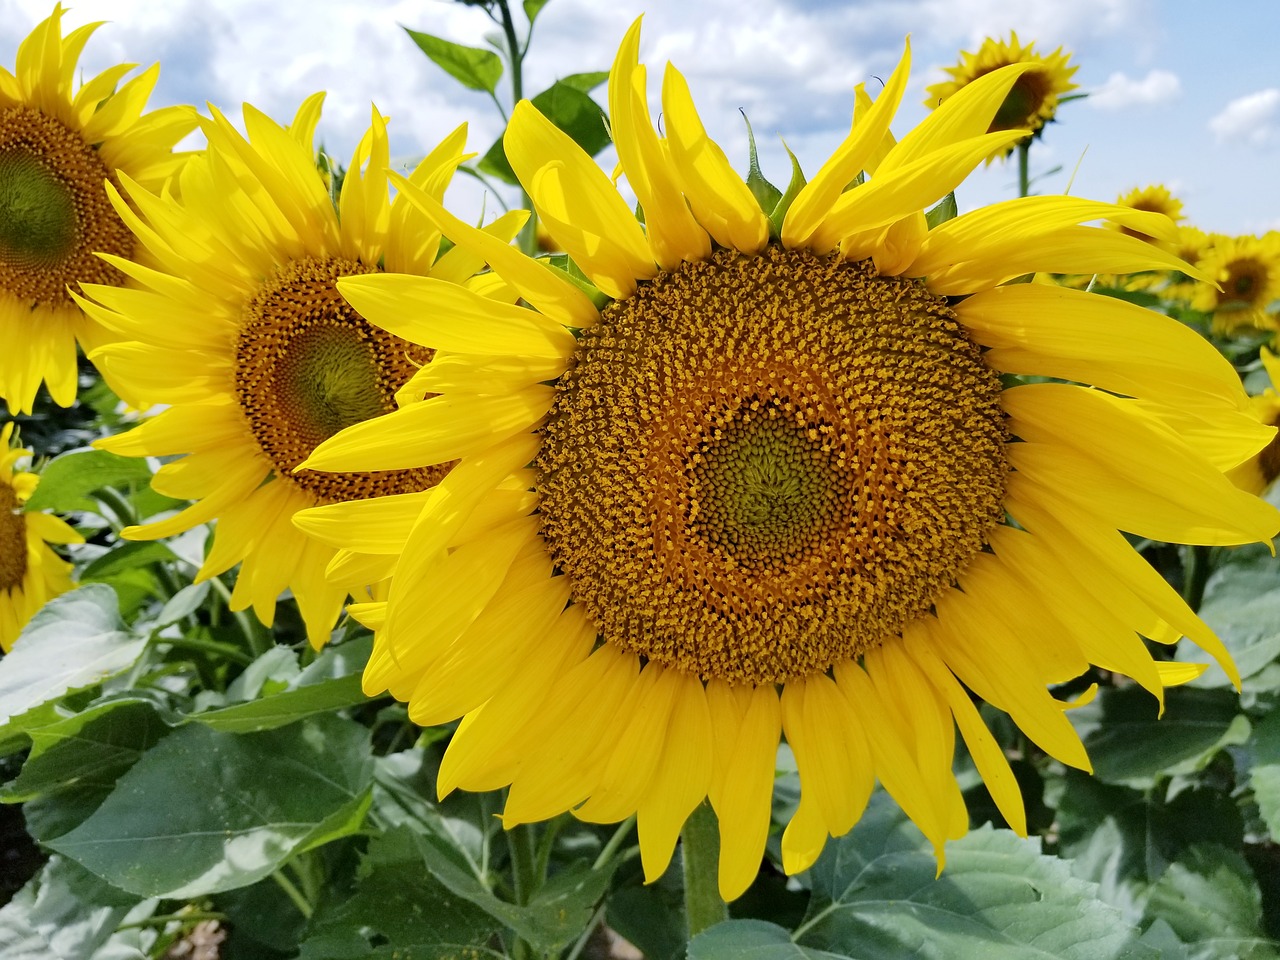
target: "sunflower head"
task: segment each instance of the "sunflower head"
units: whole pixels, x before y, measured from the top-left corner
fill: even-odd
[[[1261,237],[1249,235],[1239,236],[1212,235],[1208,246],[1196,265],[1214,282],[1197,284],[1192,299],[1192,307],[1213,315],[1213,327],[1216,332],[1228,335],[1242,328],[1280,330],[1280,249],[1280,231],[1271,231]]]
[[[136,240],[113,208],[103,184],[124,173],[156,188],[177,170],[183,158],[172,153],[172,146],[195,126],[195,111],[175,106],[144,114],[145,102],[159,75],[155,67],[121,85],[130,65],[115,66],[77,86],[74,81],[78,56],[98,23],[81,27],[62,37],[60,4],[19,46],[14,73],[0,67],[0,341],[26,343],[27,349],[0,351],[0,393],[12,412],[29,412],[42,381],[58,404],[70,405],[77,391],[76,341],[89,349],[105,340],[106,332],[84,316],[67,290],[82,283],[121,284],[125,276],[96,254],[132,257]]]
[[[1071,81],[1078,68],[1070,64],[1070,56],[1060,47],[1048,55],[1036,54],[1034,42],[1022,45],[1014,31],[1008,41],[986,38],[975,54],[962,50],[960,64],[944,68],[950,79],[928,86],[925,105],[934,109],[979,78],[1009,64],[1028,64],[1027,68],[1012,86],[993,117],[989,129],[993,131],[1025,128],[1033,138],[1040,136],[1044,125],[1055,120],[1060,98],[1079,86]],[[1007,156],[1013,149],[1013,144],[1001,149],[992,156]]]
[[[341,279],[337,287],[364,317],[440,351],[420,374],[439,396],[349,428],[317,446],[303,466],[328,472],[459,461],[426,501],[406,510],[326,504],[300,513],[298,523],[348,553],[400,553],[386,596],[357,608],[376,636],[364,689],[404,698],[417,723],[460,722],[441,766],[440,790],[508,788],[506,826],[566,812],[596,823],[636,816],[646,878],[663,873],[688,813],[708,799],[720,820],[720,892],[733,899],[756,878],[765,846],[779,739],[785,736],[800,769],[801,801],[781,840],[785,870],[800,871],[857,822],[877,777],[942,853],[969,821],[950,765],[958,727],[1008,823],[1026,831],[1014,775],[973,705],[971,691],[1004,710],[1053,758],[1088,770],[1086,752],[1049,688],[1098,665],[1130,675],[1156,696],[1197,671],[1159,666],[1139,637],[1188,633],[1237,677],[1226,650],[1117,531],[1164,540],[1225,543],[1269,537],[1280,527],[1277,511],[1233,487],[1202,449],[1225,428],[1233,464],[1262,448],[1273,434],[1250,416],[1236,371],[1198,334],[1170,318],[1112,298],[1014,279],[1033,272],[1086,274],[1195,269],[1132,235],[1085,225],[1102,219],[1168,241],[1174,224],[1161,214],[1070,197],[1023,197],[930,225],[926,213],[990,155],[1024,138],[1027,128],[991,130],[1011,92],[1034,65],[1020,61],[979,74],[901,138],[889,131],[909,78],[910,48],[874,102],[860,89],[851,133],[772,220],[705,130],[680,71],[663,72],[661,135],[649,111],[638,21],[624,38],[610,73],[609,112],[620,172],[639,205],[530,102],[516,105],[503,144],[548,233],[595,288],[592,293],[447,212],[437,199],[406,185],[401,194],[515,292],[510,309],[423,279],[372,274]]]
[[[49,600],[72,588],[71,565],[56,554],[49,544],[83,543],[82,537],[60,519],[51,515],[26,511],[26,504],[36,489],[39,479],[36,474],[20,469],[19,465],[30,460],[31,451],[13,443],[14,423],[8,422],[0,430],[0,649],[7,652],[33,614]]]

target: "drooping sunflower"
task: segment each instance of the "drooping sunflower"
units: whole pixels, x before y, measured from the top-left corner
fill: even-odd
[[[7,652],[33,614],[51,599],[72,588],[71,565],[51,549],[50,544],[82,543],[84,539],[60,518],[46,513],[25,510],[24,506],[36,489],[40,478],[36,474],[16,469],[19,463],[32,457],[30,450],[12,445],[14,423],[8,422],[0,430],[0,650]]]
[[[1034,41],[1024,46],[1012,30],[1008,41],[985,38],[977,53],[962,51],[960,64],[943,69],[952,79],[927,86],[924,104],[934,110],[978,79],[1011,64],[1023,64],[1027,67],[1014,82],[990,122],[989,132],[1019,130],[1023,135],[993,150],[992,158],[1007,156],[1021,140],[1041,135],[1043,127],[1054,120],[1060,97],[1079,87],[1071,80],[1079,67],[1070,65],[1070,57],[1061,46],[1049,55],[1036,54]]]
[[[756,876],[768,833],[776,753],[784,733],[799,765],[802,798],[781,842],[787,871],[808,868],[828,838],[851,829],[878,777],[939,851],[968,824],[951,766],[956,725],[1010,825],[1024,831],[1025,816],[1011,769],[970,700],[970,690],[1006,712],[1053,757],[1088,770],[1086,752],[1049,688],[1097,664],[1130,675],[1154,694],[1191,674],[1154,662],[1143,641],[1191,636],[1237,675],[1221,644],[1117,530],[1173,541],[1233,543],[1268,537],[1280,527],[1277,511],[1234,488],[1198,447],[1210,434],[1242,461],[1268,442],[1230,365],[1188,327],[1127,303],[1045,284],[1007,284],[1027,272],[1091,273],[1178,267],[1169,253],[1115,231],[1080,225],[1103,217],[1163,237],[1173,226],[1158,215],[1072,197],[1029,197],[980,209],[930,229],[924,211],[1020,131],[986,132],[1025,63],[994,71],[966,86],[897,143],[888,132],[908,79],[909,48],[879,97],[858,113],[851,135],[784,209],[764,212],[702,125],[682,74],[668,65],[661,90],[665,140],[648,113],[638,22],[625,37],[609,77],[610,118],[622,172],[643,210],[643,227],[608,176],[527,101],[515,107],[504,146],[545,227],[597,288],[597,296],[462,222],[420,191],[402,188],[461,247],[483,257],[529,306],[495,309],[445,283],[386,275],[342,279],[338,289],[375,324],[440,351],[421,375],[437,397],[346,430],[313,450],[308,468],[387,469],[459,461],[419,510],[343,503],[301,512],[296,522],[340,547],[402,553],[386,599],[352,608],[376,633],[364,689],[408,700],[411,719],[426,725],[462,717],[441,765],[439,790],[510,788],[503,818],[507,826],[563,813],[605,823],[636,813],[646,877],[662,874],[687,815],[708,797],[721,825],[720,892],[736,898]],[[1004,387],[1007,373],[1073,381]]]
[[[241,564],[231,601],[234,610],[251,606],[269,626],[282,591],[292,590],[313,645],[325,642],[347,596],[345,587],[325,580],[333,549],[309,539],[289,522],[296,509],[333,501],[386,496],[412,502],[448,468],[433,466],[377,474],[294,471],[315,445],[350,424],[388,412],[431,352],[368,323],[338,295],[335,282],[341,276],[388,270],[439,277],[445,284],[472,276],[479,263],[461,249],[436,259],[441,235],[412,205],[389,201],[386,122],[377,112],[345,175],[336,205],[314,160],[313,137],[323,97],[308,98],[288,130],[246,105],[244,137],[219,111],[204,126],[209,148],[181,174],[181,204],[153,193],[125,175],[120,178],[129,203],[114,194],[116,208],[159,267],[149,268],[119,256],[109,262],[135,281],[136,289],[87,285],[86,311],[124,339],[99,350],[94,358],[136,394],[167,409],[128,432],[98,442],[101,448],[129,456],[185,456],[162,465],[151,484],[164,495],[198,502],[170,517],[122,532],[131,540],[166,537],[217,519],[217,529],[199,576],[206,579]],[[461,159],[466,133],[462,126],[421,162],[410,182],[439,198]],[[378,557],[349,572],[356,586],[382,579],[384,563]],[[506,241],[524,215],[504,217],[491,226]]]
[[[89,24],[61,36],[61,4],[19,45],[14,73],[0,67],[0,342],[11,346],[0,351],[0,392],[11,413],[29,412],[42,381],[57,404],[69,407],[77,392],[77,340],[87,351],[104,342],[104,331],[81,311],[67,291],[79,283],[119,284],[125,277],[94,254],[100,251],[127,257],[134,255],[136,240],[112,207],[103,183],[116,180],[117,170],[155,191],[172,176],[185,158],[172,152],[174,145],[197,125],[193,109],[172,106],[144,114],[147,100],[159,76],[158,64],[117,88],[133,64],[115,66],[75,87],[76,64],[84,45],[99,24]]]
[[[1211,235],[1209,246],[1197,265],[1213,283],[1201,283],[1196,286],[1191,303],[1195,309],[1213,314],[1213,330],[1227,335],[1246,327],[1267,330],[1280,329],[1280,315],[1277,311],[1277,302],[1280,298],[1280,231],[1271,231],[1261,237],[1249,235],[1237,236]]]
[[[1227,472],[1227,476],[1239,487],[1251,493],[1261,494],[1280,477],[1280,438],[1273,438],[1262,451]],[[1280,427],[1280,371],[1280,358],[1264,347],[1261,351],[1261,361],[1271,383],[1262,393],[1251,398],[1253,411],[1260,422],[1269,426]]]

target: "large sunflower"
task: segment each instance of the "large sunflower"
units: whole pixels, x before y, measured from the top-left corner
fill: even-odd
[[[1273,330],[1280,329],[1280,312],[1276,309],[1280,296],[1280,231],[1271,231],[1261,237],[1248,235],[1238,236],[1212,235],[1208,248],[1197,264],[1212,283],[1198,283],[1192,297],[1192,307],[1213,314],[1213,329],[1219,333],[1230,334],[1244,327]]]
[[[1130,675],[1159,698],[1165,684],[1189,676],[1153,660],[1140,635],[1167,642],[1185,632],[1236,674],[1224,648],[1116,529],[1174,542],[1235,543],[1269,537],[1280,525],[1276,510],[1237,489],[1187,440],[1228,435],[1237,463],[1261,448],[1272,434],[1253,419],[1234,369],[1189,328],[1126,303],[1044,284],[1004,284],[1028,271],[1115,272],[1177,266],[1171,255],[1122,233],[1078,224],[1104,217],[1160,237],[1173,228],[1154,214],[1070,197],[1031,197],[987,207],[928,230],[924,209],[951,191],[991,150],[1024,134],[986,131],[1026,65],[1009,66],[970,83],[895,145],[887,132],[907,82],[910,52],[834,154],[772,222],[703,128],[682,75],[668,66],[661,95],[666,139],[656,134],[648,112],[637,22],[624,40],[609,77],[611,126],[625,179],[643,209],[643,227],[609,178],[528,102],[517,105],[505,139],[507,155],[548,230],[598,288],[598,297],[453,217],[420,190],[404,189],[459,246],[483,257],[531,308],[488,309],[476,298],[438,281],[371,275],[338,283],[360,312],[396,334],[443,351],[422,372],[440,396],[350,429],[318,446],[305,465],[321,469],[394,469],[459,460],[419,511],[372,513],[373,502],[304,510],[297,522],[340,546],[403,552],[386,599],[355,610],[376,631],[365,690],[390,690],[423,725],[463,717],[442,763],[439,790],[510,788],[503,821],[509,826],[571,810],[586,821],[614,821],[637,812],[645,875],[662,874],[686,816],[708,797],[721,826],[720,891],[732,899],[756,877],[768,830],[776,750],[784,733],[798,763],[803,794],[781,843],[786,870],[799,871],[857,821],[877,776],[941,852],[968,824],[951,765],[956,724],[1008,822],[1022,831],[1025,819],[1013,773],[970,700],[969,689],[1005,711],[1054,758],[1087,770],[1089,758],[1048,687],[1098,665]],[[1075,381],[1004,387],[1010,373]]]
[[[976,53],[961,51],[961,63],[944,69],[951,79],[927,86],[925,105],[935,109],[978,79],[1011,64],[1025,64],[1026,68],[1013,83],[989,123],[989,131],[1019,130],[1021,135],[996,147],[991,156],[1007,156],[1019,141],[1041,134],[1044,125],[1054,120],[1060,98],[1079,86],[1071,81],[1078,68],[1070,65],[1070,57],[1060,47],[1048,55],[1036,54],[1034,41],[1024,46],[1019,42],[1016,32],[1011,31],[1009,42],[986,37]]]
[[[304,103],[289,130],[246,105],[246,138],[219,112],[204,124],[209,148],[182,173],[180,205],[123,176],[122,184],[137,214],[116,194],[116,207],[159,267],[152,269],[116,256],[109,261],[136,282],[136,289],[88,285],[87,312],[125,339],[96,352],[95,359],[145,400],[168,408],[134,430],[98,442],[102,448],[130,456],[185,456],[162,465],[151,483],[163,495],[199,501],[169,518],[123,531],[129,539],[159,539],[216,519],[219,523],[199,577],[213,576],[241,564],[231,602],[235,610],[251,606],[268,626],[282,591],[292,589],[313,645],[325,642],[347,595],[343,585],[326,582],[324,572],[335,551],[304,536],[289,520],[297,509],[338,500],[392,495],[411,503],[448,468],[429,466],[378,474],[294,472],[317,443],[353,423],[388,412],[430,352],[366,323],[336,292],[337,277],[387,270],[460,281],[472,275],[480,262],[461,249],[436,259],[441,235],[412,205],[388,200],[388,144],[384,120],[378,113],[351,161],[336,206],[315,163],[312,142],[322,100],[318,94]],[[463,155],[466,128],[459,128],[421,163],[410,182],[439,198]],[[385,577],[380,557],[349,571],[351,586]],[[491,226],[505,242],[524,219],[507,216]]]
[[[84,542],[83,538],[62,520],[50,514],[25,510],[24,506],[36,489],[39,479],[36,474],[15,469],[18,463],[31,457],[31,450],[11,446],[14,423],[8,422],[0,430],[0,650],[7,652],[33,614],[51,599],[71,589],[71,564],[59,557],[48,545]]]
[[[14,74],[0,67],[0,342],[10,346],[0,350],[0,392],[11,413],[29,412],[42,381],[57,404],[69,406],[77,391],[77,340],[88,350],[104,341],[104,332],[81,311],[67,291],[79,283],[118,284],[124,276],[94,254],[100,251],[128,257],[134,254],[136,240],[113,209],[103,185],[120,171],[154,191],[177,170],[184,157],[172,153],[173,146],[197,125],[193,109],[172,106],[144,114],[145,104],[158,78],[158,64],[116,89],[131,63],[112,67],[75,88],[77,58],[98,24],[85,25],[62,37],[60,4],[19,46]]]

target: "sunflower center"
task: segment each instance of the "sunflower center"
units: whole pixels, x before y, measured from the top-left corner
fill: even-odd
[[[1040,70],[1029,70],[1021,75],[1014,83],[991,123],[988,132],[993,132],[1029,126],[1034,130],[1042,127],[1044,119],[1041,115],[1041,111],[1050,92],[1051,84],[1049,76]]]
[[[1249,306],[1253,305],[1263,285],[1266,272],[1264,265],[1251,258],[1243,258],[1228,263],[1228,277],[1223,285],[1226,300]]]
[[[1276,435],[1259,454],[1259,468],[1264,478],[1264,482],[1268,485],[1280,477],[1280,434]],[[1280,415],[1272,420],[1271,426],[1280,426]]]
[[[130,257],[134,248],[133,236],[115,212],[102,185],[114,178],[92,146],[57,120],[29,107],[0,108],[0,288],[29,303],[52,306],[71,304],[66,285],[81,282],[120,283],[120,274],[94,254],[104,252]]]
[[[9,592],[21,585],[26,572],[27,556],[25,520],[13,488],[0,482],[0,592]]]
[[[607,642],[685,671],[735,682],[778,682],[822,671],[896,635],[952,584],[1003,517],[1006,433],[998,381],[945,302],[912,280],[876,276],[871,265],[771,247],[758,257],[722,250],[706,262],[682,264],[605,309],[600,323],[583,334],[572,369],[561,378],[537,462],[543,538]]]
[[[448,466],[374,473],[292,472],[317,445],[348,426],[396,410],[395,393],[430,356],[430,352],[367,323],[337,292],[338,277],[374,272],[360,263],[337,258],[308,258],[292,262],[266,281],[246,306],[236,348],[235,379],[237,397],[258,445],[272,462],[278,477],[296,484],[321,502],[359,499],[422,490],[438,481]]]

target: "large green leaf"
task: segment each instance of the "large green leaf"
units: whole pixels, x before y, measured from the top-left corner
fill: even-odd
[[[118,925],[138,902],[137,898],[122,894],[76,864],[55,856],[0,911],[0,957],[11,960],[89,960],[110,937]],[[152,903],[145,912],[155,909]]]
[[[27,505],[29,509],[65,512],[80,510],[97,510],[97,506],[90,496],[94,491],[107,487],[145,486],[150,480],[151,472],[145,459],[126,457],[100,450],[80,450],[64,454],[51,461],[41,472],[40,483]]]
[[[813,900],[799,942],[804,946],[864,960],[896,960],[905,956],[943,960],[1109,960],[1114,957],[1155,960],[1156,952],[1137,943],[1138,931],[1124,922],[1122,914],[1099,898],[1097,886],[1074,876],[1068,863],[1039,853],[1038,843],[986,827],[948,844],[946,869],[935,879],[936,861],[917,831],[883,794],[876,794],[858,826],[847,837],[831,841],[812,871]]]
[[[834,953],[804,947],[794,942],[789,931],[782,927],[759,920],[731,920],[715,925],[690,940],[687,957],[691,960],[786,960],[825,960],[857,955]]]
[[[1179,860],[1172,863],[1152,889],[1148,905],[1148,919],[1161,918],[1172,927],[1183,942],[1193,945],[1190,956],[1237,958],[1241,960],[1273,960],[1278,956],[1275,945],[1266,940],[1261,925],[1261,895],[1251,869],[1238,852],[1213,844],[1202,844],[1190,847]]]
[[[317,919],[301,947],[300,960],[365,960],[378,945],[425,952],[430,947],[458,952],[458,948],[480,946],[501,929],[500,924],[483,910],[451,893],[425,870],[410,829],[403,826],[373,840],[361,865],[359,884],[353,896]]]
[[[6,726],[21,722],[22,715],[64,695],[96,685],[132,666],[146,645],[146,638],[128,631],[120,618],[114,591],[106,585],[90,584],[55,598],[33,617],[10,652],[0,660],[0,740],[6,736]]]
[[[1166,714],[1158,718],[1156,701],[1137,686],[1104,689],[1094,702],[1072,712],[1073,721],[1081,734],[1093,764],[1095,775],[1104,781],[1141,787],[1150,786],[1157,778],[1200,770],[1222,747],[1244,743],[1249,738],[1250,723],[1240,711],[1238,698],[1232,690],[1175,687],[1165,691]]]
[[[404,28],[417,45],[430,59],[465,86],[471,89],[493,93],[503,72],[502,62],[498,55],[488,50],[461,45],[432,35]]]
[[[360,674],[371,652],[372,638],[366,635],[353,641],[327,648],[313,663],[289,679],[283,686],[248,701],[192,714],[187,719],[225,732],[242,733],[272,729],[294,722],[308,716],[362,703],[368,699],[362,691]]]
[[[594,156],[611,143],[603,109],[589,96],[588,91],[608,75],[593,72],[573,75],[559,80],[550,87],[532,98],[532,103],[549,120],[567,134],[590,156]],[[477,164],[478,169],[514,185],[518,182],[504,152],[502,137],[498,137]]]
[[[147,752],[117,783],[115,789],[87,820],[49,845],[120,888],[144,896],[187,898],[245,886],[267,876],[294,855],[357,830],[370,801],[372,766],[367,729],[334,715],[322,715],[280,729],[236,736],[195,724],[180,728]]]
[[[1250,771],[1251,783],[1259,810],[1273,841],[1280,841],[1280,710],[1273,710],[1256,726],[1253,744],[1253,764]]]

